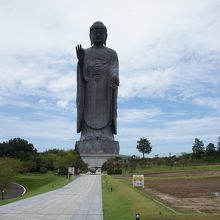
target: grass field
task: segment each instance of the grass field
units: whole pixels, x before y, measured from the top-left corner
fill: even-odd
[[[145,196],[138,191],[133,189],[119,180],[109,176],[103,176],[102,188],[103,192],[103,197],[104,219],[107,220],[131,220],[135,219],[135,213],[141,213],[141,219],[147,219],[147,217],[157,216],[160,217],[162,213],[162,215],[172,215],[173,213],[169,210],[155,203],[149,198]],[[109,190],[112,186],[113,191]]]
[[[220,172],[219,165],[205,165],[201,166],[196,166],[194,170],[192,166],[190,169],[181,170],[177,171],[176,169],[170,170],[168,171],[166,167],[162,167],[160,171],[149,172],[146,170],[141,173],[145,175],[145,190],[142,192],[149,194],[153,197],[155,197],[165,203],[179,210],[191,210],[195,212],[212,213],[220,213],[220,197],[214,195],[219,194],[220,190]],[[132,174],[126,174],[121,177],[123,181],[128,183],[128,184],[132,182]]]
[[[56,175],[52,174],[54,173],[38,174],[30,173],[28,174],[21,174],[17,176],[15,182],[16,182],[22,185],[26,188],[27,192],[26,193],[23,197],[19,197],[21,196],[12,199],[2,200],[0,201],[0,205],[2,205],[10,203],[21,199],[24,198],[30,197],[35,195],[50,191],[61,187],[69,183],[71,181],[65,177]]]
[[[152,174],[150,173],[168,172],[178,172],[187,171],[204,170],[220,170],[220,164],[209,164],[211,165],[203,164],[197,164],[199,165],[195,165],[175,166],[171,166],[173,167],[168,166],[160,165],[162,166],[156,165],[149,166],[145,167],[141,167],[139,166],[132,172],[139,173],[143,173],[148,174],[146,173]],[[128,169],[126,170],[124,170],[125,175],[130,173],[130,170]]]
[[[126,220],[130,220],[135,219],[135,214],[140,212],[141,216],[141,220],[203,220],[220,220],[220,214],[199,214],[194,212],[188,211],[184,211],[174,210],[174,212],[165,206],[154,201],[152,196],[146,192],[138,189],[133,189],[131,185],[131,178],[127,177],[118,178],[118,177],[107,176],[103,176],[102,184],[103,196],[104,220]],[[111,193],[111,186],[114,189]],[[210,170],[206,166],[206,170]],[[204,166],[202,169],[204,170]]]

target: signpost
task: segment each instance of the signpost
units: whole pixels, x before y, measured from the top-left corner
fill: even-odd
[[[133,187],[143,187],[144,189],[144,175],[133,175]]]
[[[74,167],[69,167],[68,170],[68,177],[69,179],[70,175],[74,175],[75,174],[75,170]]]

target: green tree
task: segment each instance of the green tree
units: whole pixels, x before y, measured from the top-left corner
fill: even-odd
[[[191,154],[185,153],[187,152],[182,152],[180,157],[179,158],[180,165],[181,163],[184,170],[185,168],[185,166],[189,163],[190,163],[191,158]]]
[[[50,149],[52,150],[48,150],[40,154],[41,162],[42,160],[41,166],[46,168],[49,170],[55,170],[59,169],[61,171],[58,173],[62,173],[63,174],[67,172],[67,168],[72,166],[76,168],[74,169],[78,169],[78,167],[81,171],[85,171],[87,169],[88,165],[83,162],[80,156],[76,151],[72,150],[64,151],[65,150],[54,149]]]
[[[144,158],[144,154],[149,154],[151,152],[152,148],[150,141],[146,138],[140,138],[139,142],[138,140],[137,143],[137,148],[139,151],[140,152],[143,154],[143,158]]]
[[[23,161],[22,165],[23,169],[22,171],[25,172],[33,172],[37,171],[37,166],[36,162],[29,160],[27,161]]]
[[[111,158],[109,159],[103,163],[102,167],[102,171],[107,171],[107,173],[111,175],[112,174],[114,173],[114,168],[115,170],[113,159]]]
[[[213,143],[209,143],[206,147],[205,153],[206,151],[207,155],[211,155],[210,156],[215,154],[216,151],[215,146]]]
[[[122,174],[122,170],[121,168],[123,167],[123,163],[125,162],[122,158],[122,157],[117,156],[113,158],[109,158],[102,166],[102,170],[105,171],[107,171],[107,174]]]
[[[47,152],[44,152],[40,154],[41,164],[42,167],[46,167],[47,169],[52,171],[55,170],[54,164],[56,160],[57,156],[55,153],[50,152],[46,151]]]
[[[136,156],[134,155],[132,155],[128,160],[129,165],[130,169],[130,172],[133,173],[137,166],[137,162],[138,160]]]
[[[205,151],[204,147],[204,143],[200,140],[197,138],[196,137],[192,147],[193,154],[194,154],[196,158],[201,158]]]
[[[19,159],[24,161],[30,159],[31,155],[36,154],[37,154],[37,150],[34,148],[33,144],[29,143],[27,142],[29,141],[19,138],[13,138],[15,139],[11,139],[7,142],[4,142],[0,144],[0,157],[1,157],[5,156]]]
[[[0,157],[0,191],[8,187],[9,183],[13,181],[16,174],[23,169],[22,166],[22,162],[20,160],[6,157],[2,157],[1,159]]]

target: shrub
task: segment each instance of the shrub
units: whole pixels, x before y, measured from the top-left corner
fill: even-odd
[[[114,170],[109,169],[108,171],[107,169],[107,174],[110,175],[114,174]]]
[[[114,170],[110,169],[108,171],[107,169],[107,174],[110,175],[118,175],[122,174],[122,169],[118,169]]]
[[[48,172],[48,169],[44,167],[41,167],[39,171],[41,172],[39,173],[43,173],[41,174],[46,173]]]
[[[118,175],[122,174],[122,169],[116,169],[114,172],[114,174]]]
[[[64,166],[60,166],[58,170],[58,174],[61,175],[67,175],[68,173],[68,169]]]

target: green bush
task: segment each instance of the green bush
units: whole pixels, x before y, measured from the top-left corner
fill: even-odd
[[[7,188],[10,183],[10,182],[14,181],[15,176],[21,171],[22,171],[22,162],[20,160],[6,157],[0,157],[0,191],[4,189],[5,188]]]
[[[37,170],[37,163],[33,161],[23,161],[23,170],[21,171],[26,172],[36,172]]]
[[[114,174],[118,175],[122,174],[122,169],[116,169],[115,171],[114,169]]]
[[[109,169],[108,171],[107,169],[107,174],[110,175],[114,174],[114,170]]]
[[[60,166],[58,170],[58,174],[61,175],[67,175],[68,173],[68,169],[66,167],[62,166]]]
[[[109,169],[108,171],[107,169],[107,174],[110,175],[118,175],[122,174],[122,169],[118,169],[114,170]]]
[[[43,173],[41,174],[46,173],[48,172],[48,169],[45,167],[41,167],[39,171],[41,172],[39,173]]]

